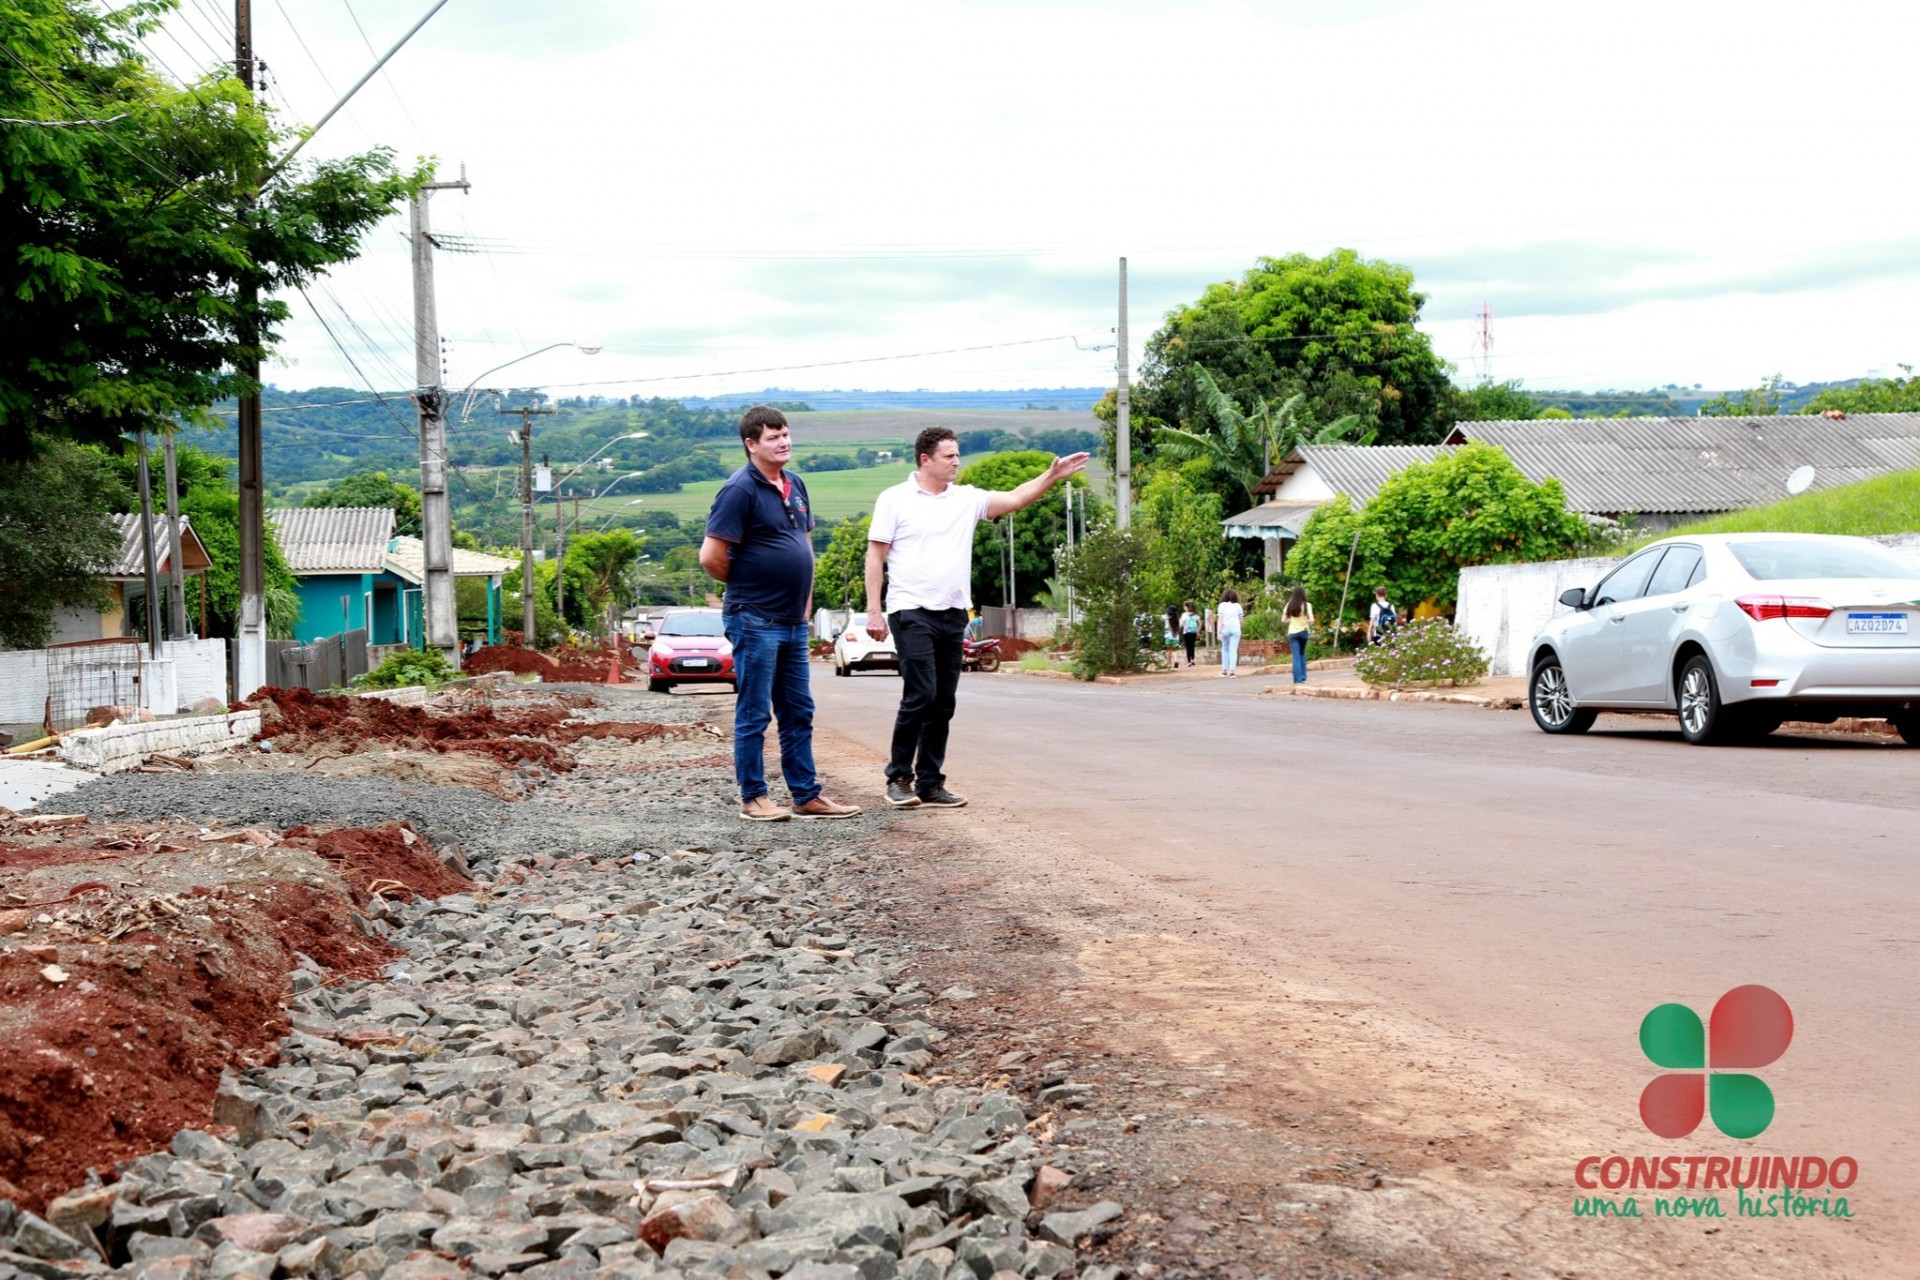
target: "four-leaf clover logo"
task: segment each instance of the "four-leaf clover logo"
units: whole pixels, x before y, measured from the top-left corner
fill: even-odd
[[[1680,1074],[1663,1074],[1653,1079],[1641,1093],[1640,1114],[1650,1131],[1664,1138],[1683,1138],[1694,1132],[1709,1107],[1715,1127],[1728,1136],[1747,1140],[1765,1131],[1774,1116],[1774,1095],[1763,1080],[1742,1070],[1767,1066],[1782,1056],[1793,1037],[1793,1018],[1785,999],[1763,985],[1746,985],[1728,991],[1715,1005],[1706,1029],[1693,1009],[1675,1002],[1658,1006],[1645,1015],[1639,1031],[1642,1049],[1655,1065]]]

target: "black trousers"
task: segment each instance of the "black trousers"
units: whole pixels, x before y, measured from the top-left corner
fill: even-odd
[[[945,783],[943,767],[962,665],[962,640],[967,622],[965,609],[909,609],[888,614],[904,686],[893,734],[886,777],[923,792]]]
[[[1197,634],[1189,632],[1182,634],[1182,640],[1184,645],[1186,661],[1189,666],[1194,665],[1196,648]]]

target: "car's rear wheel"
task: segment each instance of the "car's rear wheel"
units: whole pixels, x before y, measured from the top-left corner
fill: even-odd
[[[834,667],[834,672],[837,677],[846,677],[850,675],[850,669],[845,665],[837,662]]]
[[[1889,720],[1906,745],[1920,747],[1920,709],[1892,717]]]
[[[1740,736],[1746,719],[1738,708],[1728,708],[1721,699],[1711,663],[1704,654],[1695,654],[1682,666],[1677,689],[1678,717],[1683,736],[1690,744],[1703,745],[1724,744]]]
[[[648,691],[658,693],[665,693],[671,690],[671,682],[656,678],[648,678]]]
[[[1572,699],[1563,666],[1557,656],[1549,654],[1535,666],[1529,685],[1529,706],[1538,727],[1549,734],[1579,734],[1589,730],[1597,717],[1597,711],[1577,707]]]

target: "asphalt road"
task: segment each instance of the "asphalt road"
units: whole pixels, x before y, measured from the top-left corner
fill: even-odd
[[[1270,680],[1174,680],[1115,688],[1003,674],[965,677],[947,770],[951,786],[994,814],[1046,839],[1031,844],[1036,878],[1064,864],[1055,851],[1073,849],[1078,865],[1149,887],[1315,989],[1452,1044],[1458,1069],[1496,1079],[1556,1110],[1554,1152],[1853,1156],[1861,1169],[1853,1192],[1852,1259],[1907,1257],[1918,1241],[1920,994],[1920,750],[1844,736],[1779,737],[1754,748],[1690,748],[1662,722],[1610,716],[1584,738],[1549,739],[1522,712],[1259,696]],[[1705,1126],[1691,1139],[1667,1143],[1637,1126],[1636,1100],[1654,1073],[1636,1038],[1644,1013],[1671,1000],[1706,1014],[1724,991],[1752,982],[1776,989],[1791,1005],[1796,1027],[1788,1053],[1762,1072],[1779,1104],[1773,1127],[1754,1143],[1732,1143]],[[823,665],[815,682],[822,730],[884,754],[900,683],[886,674],[835,680]],[[877,803],[879,776],[833,780],[843,798]],[[1548,1177],[1572,1189],[1555,1156]]]

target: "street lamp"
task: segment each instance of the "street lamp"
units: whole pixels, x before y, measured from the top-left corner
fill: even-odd
[[[640,505],[646,500],[642,498],[634,498],[624,504],[608,515],[596,532],[601,533],[606,532],[611,523],[621,515],[625,507]]]
[[[590,356],[599,354],[603,348],[597,344],[564,341],[550,344],[525,353],[488,369],[471,379],[468,384],[456,393],[456,397],[465,397],[460,418],[463,424],[470,420],[473,401],[481,380],[498,371],[549,351],[571,346],[583,354]]]

